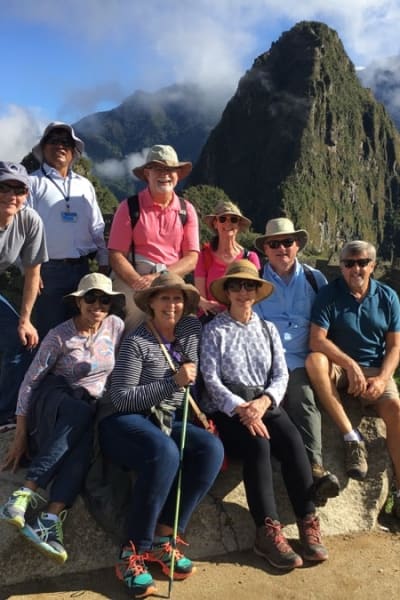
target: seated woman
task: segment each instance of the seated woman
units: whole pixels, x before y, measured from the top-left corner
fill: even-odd
[[[200,331],[201,326],[197,318],[190,314],[196,311],[199,299],[198,291],[176,274],[164,273],[154,280],[149,288],[137,292],[134,299],[138,307],[149,315],[149,319],[132,332],[123,340],[112,378],[110,394],[115,413],[102,419],[99,424],[100,443],[104,456],[122,468],[135,472],[136,479],[133,487],[125,541],[122,545],[119,563],[116,568],[117,574],[137,597],[144,597],[154,592],[154,581],[148,570],[148,564],[158,563],[165,574],[169,575],[171,560],[175,551],[174,579],[186,579],[194,570],[192,562],[173,546],[172,539],[177,493],[177,476],[180,466],[180,438],[182,430],[182,405],[185,388],[195,381],[197,368]],[[219,439],[199,427],[188,423],[182,471],[181,507],[177,530],[184,532],[192,513],[209,489],[218,473],[223,459],[223,448]],[[163,352],[158,339],[164,343],[176,368],[173,369]]]
[[[201,342],[200,366],[209,397],[203,408],[212,415],[228,455],[243,458],[243,479],[249,508],[257,529],[254,550],[276,568],[291,569],[303,565],[303,560],[290,546],[282,532],[274,494],[271,463],[272,454],[280,461],[284,480],[297,521],[305,560],[320,561],[327,559],[328,554],[321,541],[319,521],[310,494],[313,482],[310,464],[299,432],[280,405],[286,390],[288,375],[279,334],[272,323],[261,320],[252,310],[253,304],[268,297],[273,291],[273,284],[259,278],[257,268],[248,260],[241,260],[230,265],[225,276],[211,283],[211,292],[218,301],[227,306],[227,310],[219,314],[205,326]]]
[[[227,267],[233,262],[245,258],[249,260],[260,270],[260,262],[258,256],[255,252],[246,250],[237,242],[237,233],[246,231],[251,224],[250,220],[243,216],[238,206],[230,201],[219,202],[214,213],[206,215],[203,220],[206,224],[215,234],[210,243],[205,245],[201,250],[195,270],[195,284],[200,293],[200,301],[199,306],[203,314],[211,317],[225,308],[214,298],[210,289],[211,283],[216,279],[223,276]]]
[[[79,283],[77,291],[65,296],[67,300],[76,304],[78,314],[48,332],[41,344],[20,388],[16,412],[17,426],[14,439],[1,470],[11,468],[15,472],[23,455],[32,456],[23,486],[14,492],[0,511],[0,518],[17,527],[23,535],[45,554],[60,563],[67,561],[67,553],[63,545],[62,524],[66,515],[66,508],[71,507],[80,491],[90,460],[93,437],[93,425],[96,401],[104,392],[108,377],[114,366],[116,349],[123,333],[124,322],[112,312],[120,309],[124,299],[123,294],[113,292],[111,279],[101,274],[93,273],[83,277]],[[52,482],[47,509],[30,526],[25,519],[25,514],[30,504],[34,509],[43,499],[37,492],[38,488],[46,488]]]

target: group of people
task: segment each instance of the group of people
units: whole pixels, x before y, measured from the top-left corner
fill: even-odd
[[[0,515],[43,553],[62,564],[68,557],[63,541],[63,521],[80,491],[90,465],[95,427],[103,456],[111,463],[135,475],[116,574],[138,598],[153,594],[156,588],[149,569],[157,563],[170,578],[186,579],[196,568],[182,551],[183,535],[192,514],[217,477],[225,454],[242,459],[244,488],[256,532],[254,551],[279,570],[301,567],[303,559],[318,562],[328,558],[316,509],[340,493],[339,480],[323,464],[319,401],[343,434],[347,476],[361,480],[367,476],[367,447],[359,431],[350,422],[339,392],[343,390],[373,407],[386,424],[388,448],[400,488],[400,400],[393,376],[400,358],[400,305],[395,291],[372,278],[376,257],[373,245],[364,241],[347,242],[340,253],[341,277],[328,284],[322,272],[300,263],[296,255],[307,245],[308,233],[283,217],[269,220],[264,235],[254,240],[257,252],[243,248],[236,238],[252,224],[232,201],[221,202],[203,219],[215,236],[200,249],[197,213],[192,204],[175,192],[176,185],[191,171],[191,162],[180,162],[172,146],[153,145],[144,164],[133,172],[147,187],[121,203],[114,217],[107,249],[104,240],[104,224],[91,183],[71,169],[85,147],[68,124],[51,123],[33,150],[41,165],[30,177],[21,164],[0,162],[0,272],[19,261],[25,273],[20,314],[0,295],[2,369],[0,383],[0,423],[4,430],[16,426],[14,439],[2,467],[15,469],[27,462],[25,481],[2,505]],[[280,461],[283,478],[297,521],[302,550],[296,553],[284,535],[274,492],[271,457]],[[189,391],[217,426],[219,437],[185,420]],[[393,511],[400,519],[400,494],[397,490]],[[29,507],[44,509],[32,520],[27,517]],[[90,259],[97,257],[99,272],[90,272]],[[39,490],[50,487],[47,505]],[[183,279],[194,270],[194,286]],[[260,256],[267,258],[261,274]],[[35,326],[31,316],[36,301]]]

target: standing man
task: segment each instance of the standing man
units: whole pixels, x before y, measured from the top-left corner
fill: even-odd
[[[122,202],[117,210],[113,220],[108,246],[110,254],[110,263],[115,275],[114,288],[126,295],[126,312],[125,327],[127,332],[133,329],[143,320],[144,314],[135,304],[133,295],[136,291],[148,288],[153,280],[162,272],[167,270],[183,277],[195,269],[199,251],[199,229],[196,211],[188,201],[178,197],[174,190],[179,181],[190,173],[192,166],[191,162],[180,162],[174,149],[167,145],[155,145],[149,150],[145,164],[134,169],[133,173],[140,179],[147,182],[147,187],[136,196]],[[132,202],[134,198],[136,206],[132,212]]]
[[[362,404],[372,407],[386,424],[388,450],[393,463],[397,484],[397,494],[394,507],[395,515],[400,518],[400,403],[398,389],[392,377],[399,363],[400,343],[400,306],[398,296],[394,290],[371,277],[376,263],[376,249],[370,242],[357,240],[346,244],[340,253],[341,271],[342,275],[320,291],[314,305],[311,318],[310,347],[313,352],[308,356],[306,364],[307,371],[320,401],[344,437],[346,470],[349,477],[360,480],[365,478],[368,470],[366,446],[358,430],[353,428],[340,397],[340,389],[360,399]]]
[[[42,289],[36,305],[36,320],[41,340],[49,329],[64,321],[71,316],[61,298],[76,289],[81,278],[89,272],[89,258],[96,256],[102,273],[106,273],[108,260],[104,237],[104,221],[96,199],[95,191],[90,181],[72,170],[73,163],[79,159],[84,149],[84,142],[76,136],[72,127],[62,122],[53,122],[47,126],[40,141],[31,151],[40,163],[40,168],[31,175],[31,193],[29,203],[39,213],[44,223],[49,260],[42,270]]]
[[[327,284],[327,280],[321,272],[299,262],[297,258],[298,252],[304,248],[308,240],[308,233],[304,230],[295,230],[293,222],[286,218],[276,218],[267,222],[265,235],[256,239],[255,244],[258,250],[268,257],[268,261],[263,270],[263,278],[275,285],[275,291],[270,297],[255,305],[254,310],[262,319],[272,321],[276,326],[280,334],[289,371],[289,381],[284,406],[289,415],[301,433],[312,468],[314,483],[314,492],[316,504],[322,505],[326,503],[327,499],[338,495],[340,490],[337,477],[324,468],[322,457],[321,417],[305,367],[305,360],[309,351],[308,341],[309,337],[311,309],[319,288]]]
[[[24,271],[24,280],[20,315],[12,306],[4,296],[0,294],[0,345],[1,361],[0,384],[0,432],[15,427],[15,411],[18,391],[26,370],[32,358],[31,350],[37,346],[39,338],[37,331],[31,321],[31,314],[39,289],[41,263],[47,260],[47,255],[42,221],[36,212],[25,206],[29,191],[30,183],[28,174],[22,165],[9,162],[0,162],[0,274],[19,259]]]

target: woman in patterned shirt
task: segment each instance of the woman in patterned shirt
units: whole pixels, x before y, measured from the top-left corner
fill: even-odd
[[[176,274],[165,272],[153,281],[149,288],[136,292],[135,301],[138,307],[149,315],[149,319],[124,339],[113,373],[110,394],[115,413],[99,421],[100,442],[104,456],[126,470],[135,472],[136,478],[133,488],[125,538],[116,570],[119,578],[123,580],[136,597],[144,597],[154,592],[154,581],[148,570],[148,564],[158,563],[165,574],[170,575],[171,560],[175,551],[174,579],[185,579],[194,572],[193,562],[172,545],[172,538],[177,492],[177,476],[180,465],[180,443],[182,427],[182,404],[186,387],[194,383],[197,371],[200,323],[194,315],[199,301],[199,291]],[[192,513],[211,486],[220,469],[223,458],[223,448],[219,439],[200,427],[188,423],[182,470],[182,492],[178,526],[179,534],[184,531]],[[166,346],[173,365],[169,363],[161,348],[160,341]]]
[[[14,440],[1,469],[11,468],[15,471],[24,455],[33,455],[23,486],[14,492],[0,511],[0,517],[18,528],[22,534],[42,552],[59,563],[66,562],[67,553],[63,545],[62,524],[66,515],[66,508],[71,507],[80,491],[89,465],[93,441],[93,425],[96,402],[103,395],[108,378],[114,366],[115,356],[124,328],[123,320],[112,313],[120,309],[125,296],[112,290],[112,281],[107,277],[96,272],[85,276],[80,280],[77,291],[67,296],[68,301],[76,305],[77,315],[50,330],[43,340],[20,388],[16,412],[17,426]],[[37,492],[38,488],[45,488],[52,482],[47,510],[39,515],[32,526],[25,521],[25,514],[29,506],[35,508],[44,500]]]
[[[321,541],[319,522],[310,494],[313,482],[311,469],[300,434],[280,405],[286,390],[288,374],[279,334],[273,324],[262,320],[252,310],[253,304],[268,297],[274,289],[272,284],[260,278],[256,267],[249,260],[238,260],[228,268],[225,275],[211,283],[211,291],[215,298],[227,307],[226,311],[219,314],[205,326],[201,342],[200,365],[208,395],[203,407],[213,417],[228,455],[240,457],[243,461],[243,477],[249,509],[257,529],[254,551],[264,557],[276,568],[291,569],[303,565],[303,560],[290,546],[282,532],[274,495],[271,461],[272,455],[280,461],[284,481],[296,516],[305,558],[312,561],[323,561],[329,556]]]

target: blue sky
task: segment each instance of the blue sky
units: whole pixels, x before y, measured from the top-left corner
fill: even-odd
[[[193,81],[216,90],[222,88],[228,99],[234,91],[240,77],[252,64],[255,57],[267,50],[282,32],[301,20],[320,20],[337,30],[351,59],[358,66],[400,53],[398,26],[400,19],[400,0],[245,0],[12,0],[0,0],[0,55],[2,59],[2,82],[0,100],[0,158],[19,160],[37,140],[44,126],[51,120],[62,120],[71,123],[92,112],[113,107],[137,89],[151,91],[176,82]]]

